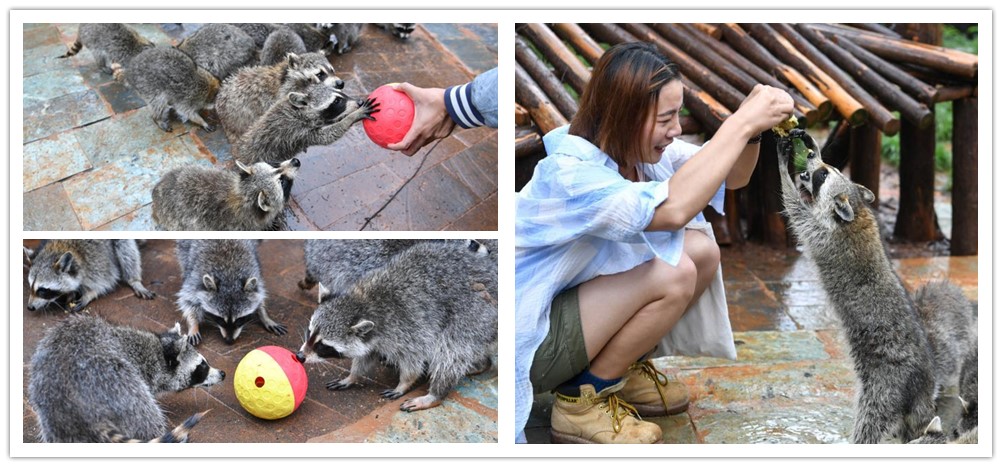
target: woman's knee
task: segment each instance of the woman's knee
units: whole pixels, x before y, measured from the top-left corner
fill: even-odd
[[[683,254],[677,265],[673,266],[658,259],[654,260],[654,269],[652,273],[654,284],[662,298],[672,302],[677,301],[688,302],[693,295],[697,279],[697,267],[688,255]]]
[[[698,270],[711,272],[716,270],[720,263],[720,250],[718,245],[709,237],[701,232],[695,231],[687,231],[684,252],[689,255]]]

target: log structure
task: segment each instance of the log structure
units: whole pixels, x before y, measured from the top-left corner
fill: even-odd
[[[936,36],[928,33],[939,25],[897,25],[894,30],[880,24],[788,24],[682,23],[676,24],[534,23],[516,25],[516,92],[518,127],[516,148],[518,164],[529,164],[544,156],[540,136],[572,119],[593,67],[607,47],[623,42],[642,40],[653,44],[661,53],[680,66],[686,112],[681,118],[683,134],[701,134],[704,139],[712,135],[758,83],[785,89],[795,100],[795,113],[802,127],[826,126],[830,130],[822,152],[826,161],[841,168],[847,166],[852,178],[879,195],[881,136],[902,133],[901,206],[895,232],[901,238],[931,240],[941,236],[931,208],[932,181],[929,175],[934,153],[934,107],[937,103],[954,102],[954,254],[977,254],[977,55],[934,45]],[[727,198],[729,216],[718,223],[728,230],[717,237],[726,243],[740,244],[747,237],[735,229],[748,228],[748,237],[776,245],[789,243],[779,216],[774,179],[763,160],[750,186]],[[768,138],[763,144],[762,156],[775,153]],[[516,173],[531,173],[531,168],[517,168]]]

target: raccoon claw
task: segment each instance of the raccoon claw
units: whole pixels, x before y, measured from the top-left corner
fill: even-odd
[[[190,334],[187,339],[190,345],[194,347],[200,344],[202,338],[201,337],[200,333],[193,333],[195,334]]]
[[[218,128],[214,125],[210,124],[207,124],[203,127],[202,127],[205,132],[209,133],[213,132]]]
[[[341,381],[331,381],[325,384],[328,390],[342,390],[347,389],[353,386],[353,383],[348,383]]]
[[[397,399],[403,396],[404,394],[393,389],[388,389],[381,392],[380,395],[385,398],[393,400]]]
[[[287,332],[287,328],[283,325],[276,323],[272,325],[265,325],[266,330],[274,334],[279,335],[285,335]]]
[[[142,299],[149,300],[156,298],[156,293],[148,290],[143,290],[134,290],[134,295]]]
[[[79,312],[85,308],[87,304],[86,303],[76,302],[69,302],[67,305],[69,306],[68,311],[70,313],[74,313]]]

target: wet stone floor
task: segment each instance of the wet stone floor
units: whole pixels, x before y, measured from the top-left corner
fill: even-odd
[[[227,345],[213,326],[205,324],[202,329],[203,342],[197,348],[210,364],[226,372],[226,380],[209,388],[199,388],[166,395],[158,399],[173,428],[195,413],[212,409],[192,431],[192,442],[258,443],[313,442],[415,442],[494,443],[498,442],[497,413],[498,372],[496,364],[482,374],[465,378],[438,407],[411,413],[400,411],[400,404],[406,399],[428,394],[427,381],[421,381],[401,399],[391,400],[381,397],[379,392],[397,385],[396,369],[378,365],[361,386],[339,391],[326,390],[325,382],[346,377],[350,368],[350,360],[331,359],[325,364],[307,365],[308,387],[305,400],[295,412],[283,419],[268,421],[251,416],[239,404],[234,393],[232,376],[238,363],[250,350],[270,344],[298,351],[316,303],[316,288],[305,292],[296,286],[305,274],[302,240],[264,240],[259,249],[269,315],[289,329],[285,336],[275,336],[256,323],[248,324],[233,345]],[[87,308],[87,312],[119,325],[126,325],[161,333],[180,321],[183,329],[188,328],[174,302],[181,283],[181,275],[174,251],[174,241],[152,239],[140,248],[143,266],[143,283],[158,296],[149,302],[135,297],[128,286],[121,285],[110,293],[95,300]],[[23,354],[24,393],[23,443],[37,443],[38,427],[26,393],[31,358],[38,342],[49,328],[66,318],[62,311],[30,312],[23,309],[24,317]],[[23,294],[26,304],[29,290],[24,283]],[[25,245],[33,248],[38,242],[26,241]]]
[[[723,275],[738,357],[735,361],[711,358],[665,357],[654,360],[657,368],[687,384],[691,400],[688,412],[679,415],[649,419],[662,427],[665,443],[747,444],[754,443],[847,443],[852,428],[855,381],[848,354],[837,327],[837,319],[826,304],[826,298],[813,265],[794,250],[778,250],[750,244],[740,248],[722,248]],[[906,286],[910,291],[930,280],[946,278],[961,286],[976,311],[978,284],[977,257],[928,257],[891,260]],[[526,431],[529,443],[549,443],[550,412],[553,395],[537,395]]]
[[[229,145],[221,129],[208,133],[192,125],[172,121],[173,132],[162,132],[154,123],[144,101],[132,89],[99,70],[87,47],[72,58],[58,59],[77,38],[77,24],[27,24],[23,33],[23,210],[25,231],[86,230],[154,230],[150,208],[152,188],[168,170],[191,164],[234,166]],[[298,156],[302,164],[285,217],[290,230],[458,230],[488,231],[497,230],[497,131],[489,128],[458,130],[435,146],[429,145],[410,158],[370,142],[359,124],[331,146],[313,147]],[[351,52],[330,59],[348,94],[361,97],[386,83],[408,82],[421,87],[446,87],[467,82],[479,73],[497,66],[497,28],[495,24],[420,24],[407,42],[398,39],[369,23]],[[156,44],[175,44],[198,29],[201,24],[133,24],[142,35]],[[219,123],[214,111],[202,111],[209,123]]]

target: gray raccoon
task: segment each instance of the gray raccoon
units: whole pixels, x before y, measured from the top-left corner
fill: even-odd
[[[272,23],[229,23],[232,25],[237,27],[250,36],[254,40],[256,48],[262,48],[268,36],[283,25]]]
[[[285,25],[293,30],[302,40],[308,52],[318,52],[329,56],[333,51],[336,38],[331,38],[331,33],[323,31],[316,27],[315,23],[311,24],[303,23],[286,23]]]
[[[240,68],[256,63],[258,51],[253,38],[236,26],[220,23],[214,23],[206,25],[182,41],[177,48],[191,57],[198,66],[204,69],[221,81]]]
[[[264,304],[266,293],[261,273],[256,240],[177,240],[177,257],[183,277],[177,304],[187,322],[189,341],[193,346],[201,343],[200,322],[208,321],[217,327],[226,343],[231,344],[238,338],[246,324],[258,319],[265,329],[276,335],[285,335],[286,327],[269,318]]]
[[[816,142],[802,130],[793,130],[790,136],[778,142],[779,164],[783,203],[790,225],[808,257],[816,264],[822,284],[840,322],[848,343],[859,385],[852,439],[853,443],[878,443],[889,438],[904,441],[918,438],[934,415],[935,380],[932,353],[916,306],[892,268],[882,243],[876,219],[868,204],[875,198],[868,189],[852,182],[839,171],[823,163]],[[806,171],[798,175],[799,187],[793,183],[787,169],[795,138],[801,138],[809,149]]]
[[[307,49],[301,38],[293,31],[287,27],[281,27],[270,34],[266,40],[260,54],[259,65],[266,66],[270,66],[280,62],[285,61],[288,54],[296,54],[301,55],[307,53]]]
[[[27,396],[39,423],[41,441],[46,442],[186,442],[190,430],[205,412],[195,415],[169,433],[167,419],[156,399],[158,395],[198,387],[209,387],[224,380],[224,371],[211,367],[201,355],[191,347],[180,333],[180,325],[159,335],[148,331],[114,325],[93,316],[74,315],[59,323],[40,340],[31,362]]]
[[[329,84],[330,80],[341,81],[326,75],[313,77],[311,84],[300,92],[291,92],[277,100],[247,131],[235,146],[236,157],[245,163],[267,162],[277,163],[291,158],[312,146],[332,144],[346,134],[353,124],[363,119],[376,119],[370,115],[377,111],[378,105],[370,98],[356,101],[336,87]]]
[[[319,283],[322,289],[320,295],[338,296],[344,293],[367,272],[383,266],[394,256],[416,244],[432,240],[387,239],[379,240],[332,240],[310,239],[305,241],[304,248],[306,267],[306,276],[297,284],[302,290],[309,290]],[[476,240],[455,240],[464,244],[474,253],[487,254],[487,249]]]
[[[183,122],[191,121],[208,132],[214,131],[215,127],[205,122],[199,114],[200,109],[211,107],[219,87],[219,80],[206,70],[198,66],[188,55],[172,47],[158,46],[145,50],[134,58],[125,73],[126,80],[148,104],[155,122],[163,131],[171,132],[169,120],[172,108]]]
[[[959,390],[960,398],[964,403],[964,413],[959,425],[959,431],[962,433],[977,428],[978,424],[978,361],[977,342],[975,341],[973,349],[966,355],[962,365]]]
[[[385,29],[398,38],[404,40],[408,39],[415,29],[416,27],[416,23],[378,23],[381,28]]]
[[[350,51],[351,49],[359,40],[364,23],[317,23],[317,28],[321,31],[335,38],[334,45],[335,52],[340,55]]]
[[[270,66],[247,67],[237,71],[223,82],[216,103],[216,111],[228,140],[233,144],[237,143],[252,125],[282,96],[286,96],[293,91],[300,92],[315,84],[314,77],[330,86],[340,89],[344,86],[344,82],[334,76],[334,71],[326,57],[318,53],[308,53],[301,55],[289,55],[277,64]]]
[[[491,367],[493,348],[497,340],[497,303],[485,297],[477,285],[497,290],[497,265],[484,256],[471,253],[467,247],[450,242],[421,242],[396,255],[383,267],[369,272],[346,293],[335,297],[329,295],[320,297],[320,305],[311,317],[308,336],[296,357],[305,362],[320,362],[324,358],[353,358],[348,378],[327,382],[328,389],[339,390],[358,384],[366,372],[381,359],[400,370],[399,385],[381,393],[384,398],[396,399],[408,392],[422,374],[427,373],[430,383],[429,395],[406,400],[400,410],[410,411],[430,408],[438,405],[464,376],[485,371]]]
[[[978,433],[977,426],[963,432],[959,436],[954,439],[944,432],[940,417],[937,416],[929,423],[920,437],[910,441],[909,444],[978,444]]]
[[[105,72],[109,74],[122,67],[127,67],[133,58],[145,49],[154,47],[153,43],[143,37],[133,29],[121,23],[86,23],[79,26],[77,38],[65,54],[57,58],[66,58],[76,55],[85,45],[94,56],[99,67]]]
[[[152,299],[156,295],[142,285],[140,252],[135,240],[48,240],[43,242],[37,251],[24,248],[30,291],[27,307],[28,311],[36,311],[55,304],[67,311],[75,312],[84,309],[92,300],[113,290],[120,281],[126,282],[133,290],[135,295],[143,299]]]
[[[276,167],[263,162],[246,166],[236,160],[238,172],[197,165],[186,166],[167,172],[154,188],[152,195],[152,217],[158,228],[165,230],[198,230],[202,231],[265,230],[273,229],[288,200],[294,179],[300,166],[299,160],[294,158],[280,164]]]

